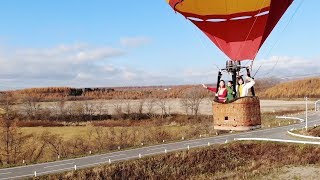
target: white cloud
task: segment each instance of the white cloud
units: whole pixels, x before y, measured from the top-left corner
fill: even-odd
[[[132,80],[138,76],[136,73],[129,71],[131,70],[126,70],[124,71],[123,72],[123,77],[127,80]]]
[[[132,68],[125,65],[115,65],[111,58],[120,57],[127,53],[122,49],[104,46],[100,47],[94,47],[87,44],[72,44],[70,45],[60,45],[55,47],[36,49],[38,48],[18,49],[0,48],[0,89],[12,89],[30,87],[61,86],[83,87],[104,86],[102,87],[119,86],[163,85],[174,84],[191,84],[212,83],[216,81],[217,74],[217,70],[214,66],[202,68],[190,68],[183,71],[181,69],[171,73],[164,70],[158,74]],[[272,57],[268,59],[263,59],[255,61],[254,66],[254,73],[261,64],[262,66],[256,78],[272,76],[281,77],[317,73],[320,73],[320,64],[317,58],[283,57]],[[227,79],[226,74],[223,78]]]
[[[106,47],[104,48],[99,48],[86,50],[77,52],[75,55],[70,57],[70,60],[81,61],[100,60],[113,57],[120,56],[126,53],[122,50],[113,48]]]
[[[1,83],[0,89],[7,89],[11,86],[11,89],[38,86],[73,86],[75,85],[84,86],[97,85],[93,82],[93,83],[87,80],[102,79],[104,77],[127,76],[128,72],[120,68],[112,67],[112,65],[103,69],[103,64],[108,63],[110,58],[119,57],[123,56],[126,52],[121,49],[106,47],[93,47],[86,44],[73,44],[69,45],[61,45],[50,48],[38,48],[18,49],[0,48],[0,81],[7,83],[5,84]],[[107,86],[109,82],[107,81],[102,84]]]
[[[133,37],[129,38],[124,38],[120,39],[120,42],[122,46],[129,47],[138,47],[142,45],[148,44],[152,41],[149,38],[145,37]]]
[[[316,75],[320,73],[320,63],[317,63],[319,58],[306,58],[298,57],[278,56],[273,56],[268,59],[264,59],[256,61],[255,64],[255,72],[261,64],[261,67],[258,73],[257,72],[257,77],[268,77],[273,76],[281,78],[282,77],[309,76]]]
[[[56,47],[49,48],[39,49],[34,48],[20,49],[16,51],[16,55],[25,56],[29,56],[34,57],[32,56],[42,57],[40,56],[47,57],[52,57],[62,55],[66,53],[70,53],[80,51],[85,49],[89,47],[88,46],[87,44],[79,43],[75,43],[77,44],[68,45],[64,45],[64,44],[56,46]]]
[[[251,75],[255,74],[260,66],[261,65],[260,69],[256,75],[256,78],[274,77],[287,79],[288,78],[299,78],[309,76],[320,76],[320,63],[316,63],[319,61],[318,58],[303,58],[299,57],[279,56],[274,56],[267,59],[256,60],[253,65],[253,71]],[[213,67],[204,67],[203,69],[197,68],[198,69],[190,68],[186,69],[180,74],[174,75],[169,78],[175,79],[178,84],[184,83],[187,84],[213,83],[215,83],[217,78],[218,69],[212,66]],[[230,80],[231,76],[223,72],[223,80]],[[243,65],[250,65],[246,62],[242,62]],[[246,73],[243,71],[244,75]]]

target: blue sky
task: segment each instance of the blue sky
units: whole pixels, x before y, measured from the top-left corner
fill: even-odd
[[[194,26],[179,14],[174,13],[164,0],[151,1],[147,0],[136,1],[86,0],[45,0],[41,1],[35,0],[22,1],[14,0],[2,0],[0,7],[0,89],[13,89],[29,87],[60,86],[84,87],[91,86],[121,86],[212,83],[216,78],[216,65],[223,67],[226,57]],[[296,0],[275,29],[261,50],[254,64],[255,70],[262,64],[258,77],[275,75],[280,77],[313,73],[320,73],[319,53],[320,41],[320,14],[318,9],[320,1],[312,0],[305,0],[289,25],[285,28],[298,6],[304,0]],[[274,70],[273,67],[277,62],[277,66]],[[270,47],[274,48],[269,53]]]

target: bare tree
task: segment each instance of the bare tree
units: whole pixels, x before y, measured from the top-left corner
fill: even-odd
[[[187,98],[181,98],[180,101],[181,106],[184,110],[186,115],[187,114],[188,116],[189,112],[189,104]]]
[[[67,142],[67,144],[69,147],[69,149],[67,150],[71,151],[70,153],[74,155],[77,155],[84,154],[88,152],[89,152],[90,146],[89,142],[83,137],[84,136],[79,135],[77,136],[76,136],[72,139]]]
[[[0,103],[1,101],[0,123],[0,162],[2,165],[4,161],[7,164],[15,163],[17,159],[21,156],[22,152],[21,148],[30,136],[23,135],[19,128],[17,127],[16,122],[17,122],[16,117],[17,116],[15,111],[12,105],[15,103],[16,99],[12,94],[8,94],[3,94],[2,93]]]
[[[56,101],[56,105],[57,111],[58,109],[57,115],[60,115],[62,118],[65,117],[66,113],[66,98],[61,98],[57,103]]]
[[[182,97],[180,101],[181,105],[185,110],[187,114],[189,109],[190,110],[192,115],[193,115],[197,116],[199,110],[200,104],[205,97],[205,95],[203,91],[201,89],[197,88],[192,88],[188,89],[184,92]]]
[[[157,100],[156,98],[156,103],[159,108],[161,109],[161,118],[163,118],[166,114],[167,116],[167,107],[168,99],[164,98],[158,98]]]
[[[40,99],[40,98],[35,95],[28,93],[29,94],[25,94],[22,98],[22,101],[25,112],[29,119],[36,119],[38,114],[41,109],[41,107],[39,103]]]
[[[114,111],[114,116],[118,119],[122,119],[124,116],[124,114],[122,106],[122,100],[120,100],[118,101],[113,103]]]
[[[37,162],[42,158],[45,153],[46,147],[47,147],[47,143],[46,141],[42,141],[42,136],[45,136],[47,132],[45,131],[39,136],[37,136],[33,135],[33,136],[30,140],[30,141],[26,147],[22,158],[24,160],[26,160],[30,162]]]
[[[171,113],[172,108],[169,102],[167,105],[167,112],[170,117],[171,115],[172,111]]]
[[[53,134],[47,131],[45,132],[41,138],[42,138],[42,141],[46,142],[48,146],[51,151],[56,157],[61,156],[66,156],[65,150],[64,152],[63,150],[63,143],[64,145],[63,139],[60,135],[56,134]]]
[[[104,127],[94,127],[94,129],[95,141],[98,146],[99,150],[105,149],[104,148],[106,143],[105,139],[106,141],[105,136],[105,132],[103,128]]]
[[[95,111],[95,105],[94,103],[89,101],[85,101],[84,104],[84,114],[87,116],[89,116],[89,119],[92,120],[93,115],[94,117]]]
[[[128,135],[129,137],[129,133],[125,128],[121,128],[119,129],[118,130],[119,135],[114,138],[116,138],[115,141],[118,146],[122,145],[123,146],[128,146],[129,144],[128,140],[129,141]]]
[[[80,118],[83,117],[85,109],[84,111],[84,107],[82,103],[72,102],[72,104],[71,102],[67,108],[68,111],[67,112],[70,117],[71,115],[71,118],[75,118],[76,117]]]
[[[107,107],[103,101],[99,101],[96,106],[97,112],[99,117],[99,121],[100,119],[101,121],[104,114],[108,114],[108,110]]]
[[[155,116],[155,110],[156,100],[152,98],[148,98],[150,99],[146,100],[145,104],[147,109],[147,114],[149,117],[150,118],[154,118]]]
[[[143,108],[145,104],[146,100],[147,99],[139,99],[138,102],[137,109],[137,113],[140,115],[144,114],[143,113],[144,108],[143,110]]]
[[[130,115],[132,113],[131,110],[132,112],[131,108],[132,110],[130,99],[125,99],[124,102],[124,112],[128,115]]]
[[[0,162],[2,165],[5,161],[6,164],[13,164],[17,163],[17,160],[23,155],[24,147],[29,139],[33,136],[31,135],[25,135],[21,132],[20,128],[16,125],[17,121],[12,114],[11,109],[6,107],[6,111],[3,111],[1,116],[0,114]]]

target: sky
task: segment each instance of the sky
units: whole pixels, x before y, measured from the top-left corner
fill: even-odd
[[[2,0],[0,7],[0,90],[18,89],[22,88],[55,86],[82,87],[148,86],[153,85],[168,85],[214,83],[216,79],[218,67],[222,69],[227,58],[201,31],[179,14],[175,13],[165,0],[116,1],[112,0],[30,0],[26,1],[16,0]],[[320,75],[320,14],[319,10],[320,0],[296,0],[281,20],[261,49],[253,65],[253,73],[257,72],[256,78],[271,77],[277,77],[282,78],[306,75]]]

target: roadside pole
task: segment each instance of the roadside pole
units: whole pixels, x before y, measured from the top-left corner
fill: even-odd
[[[308,97],[305,97],[306,105],[306,113],[305,111],[306,118],[305,116],[306,125],[305,126],[307,132],[308,128],[307,130],[308,127],[307,125],[308,123]]]

